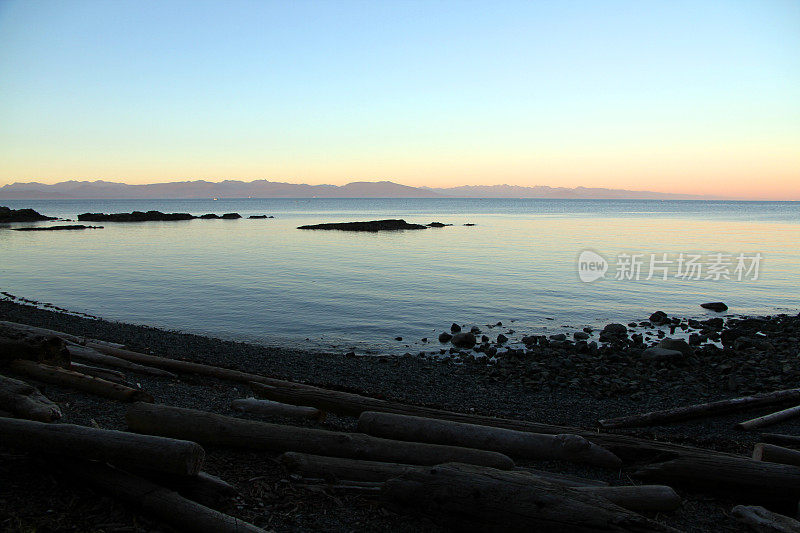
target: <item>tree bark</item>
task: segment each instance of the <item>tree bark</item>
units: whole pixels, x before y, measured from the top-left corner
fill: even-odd
[[[561,532],[634,531],[639,532],[672,530],[659,523],[636,514],[597,496],[543,481],[538,481],[522,476],[514,477],[505,472],[490,471],[471,468],[467,465],[446,464],[424,469],[420,468],[410,470],[384,484],[384,496],[390,502],[402,505],[430,516],[448,527],[474,531],[524,531]]]
[[[680,485],[690,490],[703,491],[726,496],[734,496],[740,501],[748,503],[783,502],[791,501],[795,503],[800,494],[800,468],[794,466],[758,461],[746,457],[703,456],[699,457],[685,457],[644,466],[635,471],[633,475],[642,479],[674,485]]]
[[[62,468],[71,479],[77,479],[93,486],[103,495],[110,494],[125,501],[147,515],[182,531],[204,533],[265,533],[262,529],[251,524],[209,508],[186,498],[173,491],[142,478],[105,465],[94,463],[79,463],[72,465],[62,465]]]
[[[60,407],[40,393],[38,389],[24,382],[11,378],[0,376],[0,409],[8,412],[15,417],[44,422],[50,422],[60,419],[62,415]]]
[[[499,453],[465,448],[388,440],[355,433],[348,433],[281,425],[235,418],[202,411],[154,404],[135,403],[128,410],[126,417],[129,428],[139,432],[188,439],[203,443],[241,448],[278,452],[295,451],[315,454],[412,464],[437,464],[442,462],[455,461],[502,468],[513,468],[514,464],[511,459]]]
[[[311,419],[319,421],[325,419],[325,413],[313,407],[296,406],[267,400],[262,400],[254,398],[236,399],[231,403],[231,407],[235,410],[262,416],[281,416],[295,418]]]
[[[58,337],[52,336],[45,336],[0,326],[0,360],[7,361],[18,359],[22,359],[40,362],[47,362],[52,364],[65,366],[69,364],[69,354],[65,348],[64,341]]]
[[[772,512],[760,506],[749,506],[737,505],[732,510],[731,515],[737,520],[745,524],[758,533],[800,533],[800,522],[792,518]]]
[[[605,434],[573,427],[559,426],[534,422],[455,412],[406,404],[363,396],[356,394],[324,389],[308,385],[294,384],[265,384],[253,382],[249,385],[257,395],[276,401],[297,405],[311,406],[328,412],[349,416],[357,416],[366,411],[372,411],[401,414],[476,424],[544,434],[575,434],[609,450],[626,461],[662,461],[678,457],[690,457],[707,455],[737,457],[736,455],[710,451],[699,448],[615,434]]]
[[[125,402],[138,401],[152,402],[153,398],[149,393],[105,380],[100,378],[61,368],[37,363],[25,360],[15,360],[8,366],[11,370],[42,382],[61,385],[95,395]]]
[[[757,395],[717,401],[634,415],[598,421],[599,426],[604,429],[610,429],[628,427],[636,427],[663,424],[703,417],[710,417],[757,407],[767,406],[800,400],[800,388],[795,388]]]
[[[736,425],[737,429],[750,430],[755,429],[774,424],[800,416],[800,406],[796,406],[742,422]]]
[[[74,344],[68,344],[67,348],[72,358],[94,363],[123,369],[142,374],[166,377],[178,377],[173,373],[162,369],[144,365],[137,364],[121,358],[105,354],[91,348]]]
[[[619,458],[612,453],[577,435],[571,434],[552,435],[532,433],[451,421],[388,413],[372,412],[362,412],[359,418],[358,428],[360,432],[379,437],[405,441],[423,442],[496,451],[514,457],[532,460],[562,460],[570,462],[593,464],[604,468],[619,469],[622,463]]]
[[[205,452],[201,446],[193,442],[111,430],[106,430],[68,424],[50,424],[25,420],[2,418],[0,422],[0,440],[6,445],[25,451],[84,459],[106,461],[123,467],[140,468],[181,475],[194,475],[199,472],[204,460]]]
[[[765,443],[757,443],[754,447],[752,458],[757,461],[762,461],[796,466],[800,467],[800,451]]]

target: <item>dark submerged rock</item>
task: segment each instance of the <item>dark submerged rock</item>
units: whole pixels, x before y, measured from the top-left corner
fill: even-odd
[[[468,332],[461,332],[463,333],[458,333],[452,337],[451,341],[454,346],[458,348],[463,348],[468,349],[473,347],[476,343],[476,338],[472,333]]]
[[[453,323],[450,328],[450,330],[452,333],[456,333],[461,332],[461,326],[456,323]]]
[[[662,311],[657,311],[651,315],[649,319],[651,323],[656,324],[662,324],[668,321],[668,317],[666,313]]]
[[[710,302],[706,303],[700,304],[701,307],[707,309],[717,312],[723,312],[728,310],[728,306],[722,302]]]
[[[439,342],[443,343],[447,343],[448,342],[452,339],[452,335],[446,332],[442,332],[438,337]]]
[[[384,220],[357,222],[333,223],[328,223],[312,225],[306,225],[298,227],[298,229],[311,230],[330,230],[353,231],[364,231],[368,232],[387,231],[410,230],[427,229],[425,225],[407,223],[404,219],[388,219]]]
[[[24,209],[14,210],[4,206],[0,206],[0,223],[23,222],[28,222],[43,221],[56,220],[56,218],[43,215],[32,209]]]

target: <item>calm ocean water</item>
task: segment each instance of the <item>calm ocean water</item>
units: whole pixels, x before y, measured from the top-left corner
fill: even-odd
[[[561,328],[645,319],[656,309],[683,316],[706,317],[701,302],[722,300],[737,314],[797,312],[800,296],[800,202],[729,202],[490,199],[239,199],[235,200],[98,200],[0,201],[11,208],[30,207],[48,215],[74,219],[81,212],[115,212],[156,209],[164,212],[266,214],[277,218],[264,220],[201,220],[139,224],[105,223],[103,230],[67,232],[14,232],[0,229],[0,290],[110,319],[269,344],[368,353],[400,353],[438,350],[437,334],[453,322],[481,325],[499,322],[521,334],[558,332]],[[296,230],[302,224],[400,217],[417,224],[438,221],[455,224],[447,228],[375,234]],[[605,277],[587,284],[578,277],[578,256],[588,248],[609,262]],[[698,278],[679,257],[701,265]]]

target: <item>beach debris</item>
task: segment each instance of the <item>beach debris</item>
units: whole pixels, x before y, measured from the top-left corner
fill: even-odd
[[[432,467],[412,469],[385,482],[383,493],[385,500],[427,515],[450,528],[486,531],[616,531],[675,531],[670,528],[612,503],[607,499],[594,494],[512,472],[495,471],[457,464],[443,464]]]
[[[514,458],[533,460],[561,460],[570,462],[590,464],[604,468],[617,469],[622,465],[621,460],[611,452],[590,442],[584,438],[573,434],[563,434],[557,435],[532,433],[488,426],[390,413],[372,412],[363,412],[359,417],[358,428],[360,432],[378,437],[397,440],[438,444],[496,451]]]
[[[428,465],[454,461],[508,469],[514,467],[513,461],[505,455],[496,452],[451,446],[390,440],[357,433],[348,433],[239,419],[209,412],[163,405],[136,402],[127,410],[126,419],[129,429],[138,432],[192,440],[205,444],[278,452],[292,451],[393,462]]]
[[[0,408],[12,416],[42,422],[52,422],[61,418],[62,413],[58,405],[47,398],[35,387],[25,382],[15,379],[0,375]]]
[[[738,521],[749,526],[754,531],[761,533],[800,533],[800,521],[793,518],[770,511],[763,507],[759,506],[751,506],[737,505],[732,509],[731,514]]]
[[[326,413],[313,407],[297,406],[267,400],[251,398],[238,399],[231,402],[231,406],[234,410],[262,416],[281,416],[293,418],[299,418],[310,419],[321,421],[325,419]]]
[[[7,367],[14,372],[43,382],[65,386],[95,395],[125,402],[139,401],[152,402],[153,398],[149,393],[104,379],[59,367],[26,360],[19,359],[11,362]]]
[[[48,423],[18,419],[0,418],[0,434],[3,444],[9,447],[27,452],[43,453],[87,460],[97,460],[119,465],[145,469],[185,476],[195,475],[201,470],[205,457],[205,452],[201,446],[194,442],[163,437],[89,427],[71,424]]]

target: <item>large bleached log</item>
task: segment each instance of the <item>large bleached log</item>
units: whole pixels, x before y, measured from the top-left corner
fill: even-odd
[[[102,464],[85,462],[71,465],[63,465],[62,470],[72,479],[76,479],[95,487],[102,495],[112,495],[125,501],[147,515],[157,520],[170,525],[181,531],[204,533],[263,533],[263,530],[249,523],[222,513],[190,500],[173,491],[145,479]]]
[[[706,455],[739,457],[721,452],[714,452],[694,447],[614,434],[605,434],[573,427],[559,426],[526,421],[463,413],[405,404],[398,402],[368,397],[356,394],[319,388],[310,385],[273,383],[268,385],[254,382],[249,385],[257,395],[276,401],[297,405],[311,406],[325,411],[348,416],[358,416],[365,411],[386,412],[446,420],[546,434],[575,434],[609,450],[624,460],[636,461],[643,460],[665,460],[676,457]]]
[[[664,462],[646,465],[635,471],[634,476],[638,478],[678,486],[682,486],[690,490],[703,491],[728,496],[734,495],[738,500],[746,503],[781,502],[791,501],[795,503],[800,494],[800,467],[760,461],[745,457],[701,456],[699,457],[684,457]]]
[[[754,531],[761,533],[800,533],[800,522],[790,517],[778,514],[759,506],[747,506],[739,505],[732,508],[731,515],[738,521],[748,526]]]
[[[135,403],[128,410],[126,417],[129,428],[139,432],[188,439],[202,443],[224,446],[277,452],[296,451],[314,454],[392,462],[427,465],[453,461],[503,468],[513,468],[514,462],[507,456],[494,452],[449,446],[395,441],[354,433],[347,433],[282,425],[234,418],[202,411],[154,404]]]
[[[757,461],[763,461],[789,465],[800,466],[800,451],[795,450],[767,443],[757,443],[754,447],[752,458]]]
[[[236,399],[231,403],[231,407],[235,410],[262,416],[278,416],[318,420],[324,419],[325,413],[315,408],[285,404],[268,400],[262,400],[254,398]]]
[[[8,361],[18,359],[22,359],[61,365],[69,365],[69,354],[65,348],[64,340],[55,336],[47,336],[6,328],[0,326],[0,361]]]
[[[361,432],[379,437],[405,441],[424,442],[489,450],[496,451],[514,457],[533,460],[553,459],[579,463],[585,463],[608,468],[621,468],[621,460],[611,452],[590,442],[584,438],[573,434],[547,435],[472,424],[390,413],[364,412],[359,417],[358,428]]]
[[[16,417],[43,422],[50,422],[60,419],[62,415],[60,407],[40,393],[38,389],[25,382],[0,375],[0,408]]]
[[[125,402],[138,401],[153,402],[153,397],[144,391],[129,387],[92,376],[73,371],[25,360],[17,360],[10,363],[9,368],[15,372],[46,383],[62,385],[95,395]]]
[[[67,424],[50,424],[26,420],[2,418],[0,422],[0,442],[23,451],[64,456],[90,460],[100,460],[123,466],[141,468],[180,475],[194,475],[199,472],[204,460],[205,453],[202,447],[196,443],[182,440]]]
[[[99,352],[95,349],[84,346],[68,343],[67,348],[73,359],[78,359],[84,361],[122,369],[142,374],[166,377],[177,377],[174,373],[158,368],[139,364],[123,359]]]
[[[447,464],[421,469],[408,470],[398,477],[388,480],[384,485],[384,495],[387,501],[426,514],[451,529],[461,529],[473,531],[498,531],[589,532],[606,531],[623,532],[670,531],[670,528],[620,507],[601,497],[543,481],[538,481],[522,476],[513,476],[508,473],[471,468],[467,465]]]
[[[407,468],[415,468],[415,465],[383,462],[324,456],[294,452],[286,452],[278,458],[288,471],[295,473],[307,478],[319,478],[331,481],[343,480],[354,481],[384,481],[390,478],[400,476]],[[552,482],[573,487],[604,486],[608,483],[561,474],[528,468],[514,470],[517,472],[537,477]]]
[[[800,406],[797,406],[752,419],[742,422],[736,425],[737,429],[750,430],[759,428],[774,424],[800,416]]]
[[[629,427],[636,427],[669,423],[704,417],[710,417],[758,407],[769,406],[787,402],[800,401],[800,388],[795,388],[756,395],[699,404],[610,419],[599,420],[598,423],[601,428],[607,429]]]

